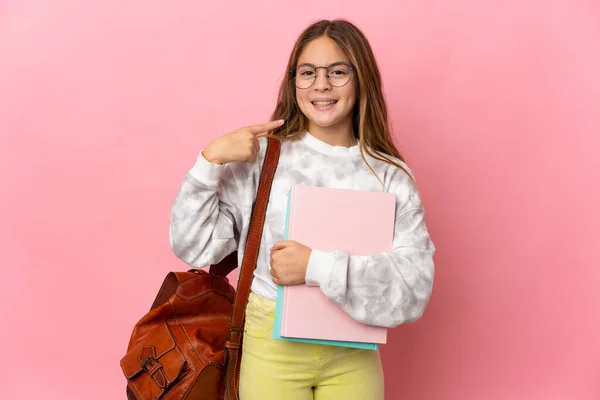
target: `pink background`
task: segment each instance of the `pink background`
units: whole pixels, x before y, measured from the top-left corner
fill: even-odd
[[[514,1],[280,1],[174,2],[159,1],[5,0],[0,3],[0,248],[2,271],[0,298],[0,399],[123,399],[125,381],[119,366],[133,325],[148,309],[167,271],[187,268],[171,252],[168,243],[169,210],[184,174],[208,140],[239,127],[268,120],[292,45],[303,28],[318,17],[349,17],[369,36],[381,66],[394,130],[422,188],[430,230],[437,246],[435,290],[429,308],[418,324],[396,328],[383,350],[388,399],[409,400],[589,400],[600,399],[600,274],[598,266],[600,107],[600,4],[595,0]]]

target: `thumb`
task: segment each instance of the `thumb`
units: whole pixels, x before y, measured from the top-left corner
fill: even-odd
[[[275,244],[271,249],[270,248],[271,252],[281,250],[289,246],[290,245],[290,241],[279,241],[275,243]]]

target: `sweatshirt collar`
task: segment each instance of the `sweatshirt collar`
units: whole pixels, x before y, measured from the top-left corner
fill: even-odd
[[[335,156],[353,156],[360,155],[360,143],[350,147],[340,146],[334,146],[327,143],[319,139],[312,135],[306,130],[303,135],[302,133],[301,139],[305,144],[317,151],[324,154]]]

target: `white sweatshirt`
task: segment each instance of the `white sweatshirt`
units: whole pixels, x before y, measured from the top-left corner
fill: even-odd
[[[347,147],[329,145],[306,132],[299,139],[282,142],[280,158],[273,182],[258,259],[251,290],[259,295],[272,300],[276,300],[277,290],[269,271],[270,249],[277,241],[283,240],[287,194],[293,184],[297,184],[372,191],[388,191],[397,196],[393,251],[369,256],[350,256],[344,251],[326,252],[313,248],[306,271],[306,285],[319,287],[326,296],[356,320],[371,325],[391,327],[416,321],[422,315],[431,295],[434,272],[433,257],[435,250],[425,224],[425,213],[415,185],[407,174],[397,167],[366,156],[370,164],[384,184],[385,190],[361,157],[359,145]],[[186,175],[172,207],[170,230],[170,243],[175,254],[189,265],[200,268],[216,263],[237,249],[239,253],[238,261],[240,266],[247,237],[252,207],[258,186],[260,172],[266,152],[267,138],[259,138],[261,149],[254,163],[240,162],[218,165],[208,162],[200,153],[194,166]],[[412,173],[401,160],[393,159]],[[368,210],[358,210],[362,213],[368,218]]]

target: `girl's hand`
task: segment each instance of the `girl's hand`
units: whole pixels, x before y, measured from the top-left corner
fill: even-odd
[[[271,255],[270,259],[271,267],[270,271],[273,278],[273,283],[281,285],[296,285],[304,283],[308,263],[312,249],[294,241],[278,241],[271,249]]]
[[[265,136],[274,129],[282,125],[285,120],[279,120],[270,122],[263,124],[250,126],[239,129],[219,137],[210,142],[202,152],[205,159],[211,163],[224,165],[231,162],[240,161],[252,162],[256,160],[257,155],[260,149],[258,138]]]

